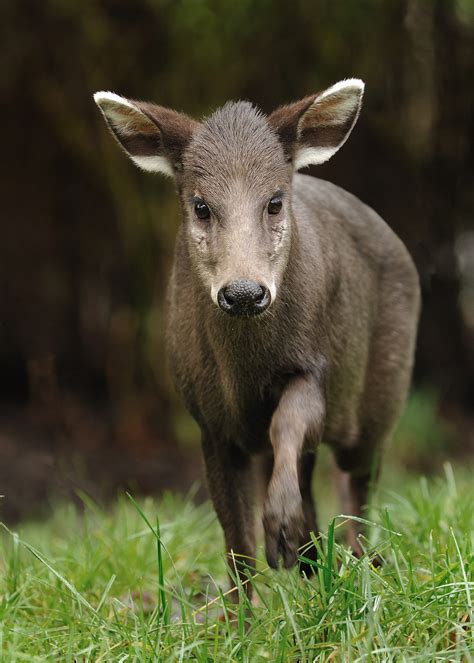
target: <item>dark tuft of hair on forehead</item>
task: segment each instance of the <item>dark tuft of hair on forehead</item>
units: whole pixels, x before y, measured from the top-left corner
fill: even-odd
[[[243,138],[248,137],[253,133],[264,130],[267,126],[266,119],[261,110],[249,101],[227,101],[225,105],[215,111],[203,121],[203,125],[215,134],[220,135],[224,138],[239,137]]]
[[[228,102],[203,121],[195,133],[185,155],[185,162],[195,172],[203,176],[219,173],[225,178],[243,172],[253,175],[256,169],[261,170],[263,164],[269,165],[274,161],[281,163],[283,151],[277,135],[260,109],[247,101]]]

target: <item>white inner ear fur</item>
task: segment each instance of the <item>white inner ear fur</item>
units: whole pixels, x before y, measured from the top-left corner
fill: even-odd
[[[321,164],[329,160],[338,150],[342,143],[335,148],[321,147],[299,147],[294,158],[294,166],[297,171],[308,166]]]
[[[295,155],[294,162],[295,169],[298,170],[307,166],[320,164],[325,162],[333,156],[347,140],[358,118],[360,110],[364,88],[364,82],[359,79],[348,79],[339,82],[322,92],[316,99],[300,120],[297,131],[297,137],[301,138],[304,120],[314,114],[317,126],[328,127],[344,124],[349,118],[353,117],[353,122],[341,141],[333,146],[305,146],[304,143],[300,144]],[[336,97],[334,105],[328,112],[323,108],[318,112],[321,102],[332,96]]]
[[[173,169],[167,158],[163,156],[134,156],[130,155],[134,163],[143,170],[149,172],[158,172],[170,177],[174,177]]]
[[[112,92],[100,91],[94,94],[94,100],[116,133],[119,140],[121,136],[125,137],[140,132],[141,127],[143,129],[147,128],[149,133],[151,127],[159,134],[159,129],[140,109],[127,99]],[[144,171],[151,172],[158,172],[167,176],[174,176],[173,169],[167,158],[161,155],[143,156],[135,155],[125,150],[135,164]]]

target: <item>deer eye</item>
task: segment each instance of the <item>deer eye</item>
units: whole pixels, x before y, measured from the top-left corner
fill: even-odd
[[[210,219],[210,210],[208,206],[201,200],[196,200],[194,204],[194,210],[197,217],[201,220],[206,220]]]
[[[281,196],[274,196],[269,202],[267,207],[269,215],[275,215],[279,213],[281,211],[282,207],[282,200]]]

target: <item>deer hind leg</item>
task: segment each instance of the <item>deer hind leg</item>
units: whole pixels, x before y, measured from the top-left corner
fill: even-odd
[[[300,457],[299,466],[299,482],[303,505],[303,509],[305,524],[304,532],[300,542],[300,547],[304,545],[303,556],[314,562],[318,559],[315,545],[307,545],[312,541],[311,534],[317,535],[318,531],[316,509],[312,489],[312,482],[313,472],[316,460],[316,451],[305,453]],[[299,567],[301,573],[309,577],[315,573],[315,565],[308,562],[301,561]]]
[[[378,446],[358,444],[353,448],[336,450],[337,472],[338,489],[343,513],[356,518],[364,518],[368,505],[371,486],[375,484],[378,478],[379,470],[379,457]],[[361,557],[364,552],[361,543],[361,538],[365,531],[364,524],[351,518],[347,524],[347,541],[356,557]]]

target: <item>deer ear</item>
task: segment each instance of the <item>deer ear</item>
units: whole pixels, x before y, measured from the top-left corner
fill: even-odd
[[[157,172],[173,177],[182,167],[182,153],[189,142],[198,123],[187,116],[172,110],[149,103],[130,100],[110,92],[97,92],[94,96],[94,100],[99,107],[111,132],[136,165],[146,171]]]
[[[337,83],[324,91],[278,109],[270,115],[269,121],[280,137],[288,159],[293,161],[295,169],[298,170],[306,166],[319,164],[328,160],[346,141],[356,122],[360,111],[365,84],[360,79],[348,79]]]

